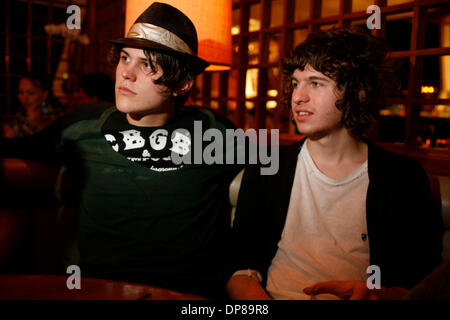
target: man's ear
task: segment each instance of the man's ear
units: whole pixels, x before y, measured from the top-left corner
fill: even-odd
[[[193,86],[194,82],[194,79],[188,79],[190,80],[185,80],[181,82],[177,88],[173,93],[174,96],[180,96],[184,94],[190,90]]]

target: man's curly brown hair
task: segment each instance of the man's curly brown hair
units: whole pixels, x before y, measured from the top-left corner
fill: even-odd
[[[305,66],[309,65],[317,71],[334,80],[337,84],[337,88],[343,96],[336,102],[336,106],[342,113],[342,124],[354,136],[361,137],[369,126],[373,124],[379,106],[384,103],[384,98],[392,89],[396,90],[398,82],[394,72],[386,58],[388,48],[385,42],[361,31],[339,28],[315,32],[309,35],[305,41],[299,45],[282,61],[283,83],[283,94],[284,104],[290,108],[291,104],[292,88],[291,79],[293,72],[297,69],[304,70]]]

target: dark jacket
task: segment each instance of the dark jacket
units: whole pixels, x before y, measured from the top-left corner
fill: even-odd
[[[367,193],[366,210],[370,248],[370,264],[379,266],[381,270],[381,284],[385,286],[399,286],[411,288],[441,263],[441,243],[443,227],[441,215],[432,206],[427,175],[423,168],[415,161],[385,150],[366,140],[368,144],[368,164],[369,184]],[[248,167],[243,178],[237,205],[236,217],[230,240],[229,255],[229,275],[238,270],[250,268],[259,271],[264,278],[262,285],[265,286],[268,268],[277,251],[287,214],[298,155],[304,140],[285,148],[280,153],[280,167],[277,175],[261,176],[257,167]]]

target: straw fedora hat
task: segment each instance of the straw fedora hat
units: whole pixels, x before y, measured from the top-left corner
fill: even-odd
[[[145,49],[152,49],[184,58],[192,65],[197,73],[200,73],[210,64],[197,56],[198,50],[198,41],[196,29],[191,20],[183,13],[174,7],[164,3],[154,2],[138,17],[127,33],[126,37],[113,40],[110,42],[119,45]]]

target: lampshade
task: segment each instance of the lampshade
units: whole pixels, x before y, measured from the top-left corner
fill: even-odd
[[[125,35],[129,29],[140,14],[149,6],[154,2],[161,2],[169,4],[180,10],[191,19],[195,26],[198,34],[199,47],[198,48],[198,56],[212,64],[204,71],[211,71],[226,70],[230,68],[232,59],[231,40],[231,30],[232,8],[231,0],[160,0],[156,1],[148,0],[126,0],[126,12]]]

